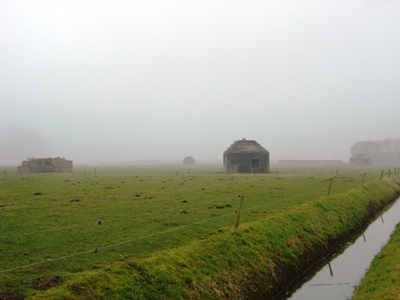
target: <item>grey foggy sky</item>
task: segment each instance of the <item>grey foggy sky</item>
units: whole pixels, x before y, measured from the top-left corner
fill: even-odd
[[[63,156],[77,163],[158,159],[180,160],[189,155],[199,160],[222,160],[222,154],[234,141],[242,138],[255,139],[270,152],[271,160],[286,159],[341,159],[348,163],[351,145],[358,141],[400,137],[400,1],[107,1],[88,0],[78,1],[0,0],[0,164],[17,165],[27,157]]]

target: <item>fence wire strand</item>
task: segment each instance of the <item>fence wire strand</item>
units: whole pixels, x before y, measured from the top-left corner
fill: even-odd
[[[130,243],[136,241],[141,240],[168,233],[186,228],[197,225],[203,223],[210,222],[216,219],[236,214],[237,213],[231,212],[229,213],[198,221],[188,224],[174,228],[157,232],[143,236],[104,246],[96,248],[99,250],[111,248],[117,246]],[[33,263],[12,268],[3,270],[0,270],[0,273],[5,273],[46,263],[50,263],[56,261],[90,253],[94,253],[94,250],[87,250],[68,255],[66,255],[55,258]],[[276,201],[267,203],[262,205],[259,205],[244,209],[241,211],[246,211],[269,206],[286,201],[288,201],[307,195],[318,192],[325,191],[325,189],[320,189],[297,195]],[[69,226],[72,227],[78,227],[81,225]]]

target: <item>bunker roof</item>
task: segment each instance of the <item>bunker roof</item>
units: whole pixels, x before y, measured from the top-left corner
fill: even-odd
[[[247,140],[244,138],[241,140],[236,141],[223,153],[268,153],[268,151],[264,148],[257,142],[254,140]]]
[[[50,161],[54,160],[59,161],[70,161],[66,159],[67,158],[61,157],[54,157],[40,158],[36,158],[32,156],[26,159],[27,161],[38,160],[43,160]]]

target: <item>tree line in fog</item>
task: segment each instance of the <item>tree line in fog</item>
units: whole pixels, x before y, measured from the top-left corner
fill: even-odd
[[[369,141],[361,141],[357,142],[351,146],[351,155],[356,156],[359,154],[365,154],[369,155],[374,163],[385,163],[400,162],[400,139],[394,139],[388,138],[383,140]]]

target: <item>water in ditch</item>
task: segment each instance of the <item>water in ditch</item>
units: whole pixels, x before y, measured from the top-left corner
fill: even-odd
[[[389,239],[396,226],[400,221],[400,198],[376,219],[367,228],[361,235],[349,242],[326,262],[326,264],[309,276],[309,280],[305,279],[302,283],[295,287],[285,295],[281,295],[278,299],[303,300],[318,300],[322,299],[327,300],[345,300],[351,298],[356,287],[364,276],[374,256],[378,254]]]

